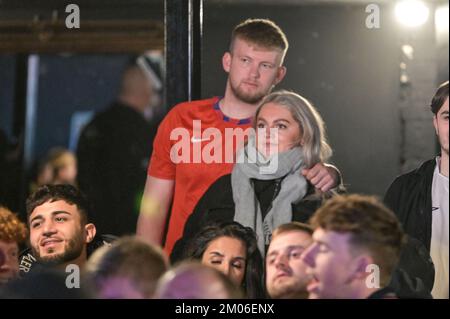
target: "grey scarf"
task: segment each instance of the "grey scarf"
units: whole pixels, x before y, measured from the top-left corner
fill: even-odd
[[[292,204],[303,198],[307,191],[307,180],[302,176],[300,171],[303,167],[303,153],[301,147],[296,147],[288,151],[276,154],[266,160],[263,155],[257,151],[255,144],[255,137],[249,137],[248,144],[240,150],[231,175],[232,188],[235,205],[235,214],[234,221],[251,228],[256,232],[258,240],[258,247],[263,255],[265,255],[265,246],[270,243],[272,231],[278,226],[292,221]],[[278,196],[274,200],[270,209],[263,221],[260,206],[251,183],[251,179],[266,180],[273,180],[283,178]]]

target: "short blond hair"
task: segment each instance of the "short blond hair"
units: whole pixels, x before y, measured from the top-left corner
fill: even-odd
[[[267,19],[247,19],[236,26],[232,32],[229,51],[232,53],[234,44],[236,38],[249,42],[263,48],[280,50],[282,53],[282,62],[289,46],[287,38],[281,28],[272,21]]]
[[[292,222],[283,224],[279,226],[273,231],[272,236],[272,240],[276,237],[282,234],[290,232],[301,232],[306,233],[311,236],[312,236],[313,232],[313,228],[310,225],[299,222],[294,221]]]

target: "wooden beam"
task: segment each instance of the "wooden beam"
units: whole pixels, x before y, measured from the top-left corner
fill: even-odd
[[[148,50],[164,50],[164,24],[158,21],[138,20],[131,21],[127,20],[116,20],[100,21],[82,21],[80,29],[68,29],[63,21],[52,22],[48,21],[29,22],[19,21],[0,21],[0,53],[57,53],[61,52],[82,53],[141,53]]]

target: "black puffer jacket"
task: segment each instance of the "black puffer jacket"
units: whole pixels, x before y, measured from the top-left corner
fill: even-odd
[[[200,200],[186,222],[182,238],[176,242],[171,255],[171,262],[173,263],[182,259],[190,240],[206,225],[217,222],[230,221],[234,221],[235,207],[232,191],[231,180],[231,174],[221,177],[210,187]],[[322,198],[314,195],[314,188],[310,187],[305,197],[298,202],[292,205],[293,221],[306,223],[322,203]],[[270,206],[274,198],[278,195],[279,189],[279,185],[283,179],[268,181],[263,181],[253,180],[255,194],[260,204],[261,210],[264,215],[270,210]]]
[[[392,209],[399,219],[405,231],[408,235],[421,241],[428,250],[430,250],[431,238],[432,212],[432,203],[431,196],[433,175],[436,165],[436,160],[432,159],[422,164],[420,168],[396,178],[387,191],[384,200],[387,206]]]

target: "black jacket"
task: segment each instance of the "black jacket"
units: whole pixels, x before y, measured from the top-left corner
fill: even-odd
[[[186,222],[182,238],[176,242],[171,255],[171,263],[181,260],[190,240],[205,226],[214,222],[233,221],[235,212],[235,206],[233,198],[231,180],[231,174],[221,177],[209,188],[199,201],[194,210]],[[322,203],[322,199],[317,196],[313,195],[314,188],[310,187],[305,197],[298,202],[292,205],[293,221],[306,223]],[[262,213],[265,215],[270,208],[270,204],[278,194],[279,190],[277,186],[281,181],[281,179],[270,181],[261,181],[253,180],[255,194],[259,201]]]
[[[415,281],[416,291],[431,291],[434,284],[434,266],[430,254],[432,218],[432,205],[431,192],[433,176],[437,160],[433,159],[424,163],[417,169],[396,178],[387,191],[384,200],[386,205],[393,210],[400,221],[404,230],[410,238],[407,246],[404,250],[401,257],[399,267],[407,273],[411,279]]]
[[[429,251],[431,242],[432,208],[432,203],[431,196],[433,175],[437,161],[433,159],[422,164],[420,168],[399,177],[392,183],[387,192],[384,200],[387,206],[392,209],[399,219],[406,233],[410,236],[419,240]]]
[[[398,298],[394,290],[389,287],[385,287],[375,292],[368,297],[366,298],[369,299],[398,299]]]
[[[402,249],[397,267],[393,271],[389,287],[394,290],[399,298],[404,299],[432,299],[431,292],[434,282],[434,266],[429,253],[421,242],[414,238],[408,236],[407,241]]]
[[[78,169],[78,183],[80,188],[87,196],[92,205],[91,218],[99,233],[106,233],[120,236],[135,233],[139,209],[140,200],[146,180],[148,163],[152,150],[152,142],[156,132],[156,125],[150,125],[140,113],[129,107],[120,103],[114,103],[111,107],[100,113],[86,126],[81,135],[77,147]]]

